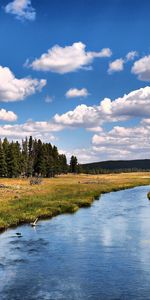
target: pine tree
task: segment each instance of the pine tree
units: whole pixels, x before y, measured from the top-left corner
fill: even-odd
[[[34,142],[32,136],[29,137],[28,148],[28,155],[27,170],[27,175],[28,177],[34,175],[34,146],[35,140]]]
[[[0,143],[0,177],[6,177],[7,175],[7,167],[5,159],[5,156],[2,144],[1,140]]]
[[[16,161],[16,170],[18,175],[16,176],[20,175],[22,170],[21,169],[21,161],[22,157],[20,145],[18,141],[17,141],[13,144],[14,152],[14,157]]]
[[[7,139],[8,138],[4,138],[2,145],[3,145],[4,154],[6,155],[8,150],[9,144],[9,143]]]
[[[15,145],[12,141],[12,143],[8,145],[10,146],[8,148],[6,160],[7,164],[7,171],[8,177],[12,178],[13,177],[17,177],[19,174],[19,170],[17,158],[15,149]]]
[[[53,146],[52,151],[53,163],[54,161],[53,168],[53,176],[54,176],[59,173],[59,157],[58,150],[56,146]]]
[[[27,138],[23,140],[21,146],[19,142],[10,142],[5,138],[2,143],[0,140],[0,176],[15,177],[22,175],[27,176],[32,176],[40,175],[44,177],[52,177],[57,174],[66,173],[68,172],[68,168],[66,156],[63,154],[59,154],[57,147],[53,146],[49,143],[44,143],[39,139],[38,141],[30,136],[29,141]],[[72,173],[73,172],[77,172],[76,166],[77,160],[74,166],[72,161]]]
[[[51,143],[47,144],[47,152],[48,158],[47,156],[46,171],[46,176],[49,177],[53,177],[54,175],[54,160],[52,152],[53,154],[53,148],[51,144],[49,144]]]
[[[77,157],[75,156],[71,156],[70,163],[70,172],[73,173],[77,173],[78,163]]]
[[[61,174],[62,173],[66,174],[68,170],[67,160],[65,155],[64,154],[60,154],[59,157],[59,173]]]
[[[21,161],[21,171],[22,175],[27,176],[28,174],[28,140],[27,138],[24,140],[22,140],[22,146]]]
[[[39,138],[37,145],[37,153],[36,162],[34,168],[35,174],[45,176],[46,174],[46,164],[45,157],[44,146]]]

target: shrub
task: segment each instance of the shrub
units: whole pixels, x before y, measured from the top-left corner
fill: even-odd
[[[38,177],[34,178],[31,178],[30,181],[30,185],[38,185],[42,183],[42,178]]]

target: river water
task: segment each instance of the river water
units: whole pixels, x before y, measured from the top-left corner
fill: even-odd
[[[11,229],[0,235],[0,300],[55,300],[59,299],[70,300],[91,299],[89,300],[110,299],[118,300],[121,299],[150,299],[150,204],[146,195],[150,187],[139,187],[133,189],[102,195],[99,201],[95,201],[91,208],[81,209],[75,214],[71,215],[62,215],[47,221],[40,221],[35,229],[27,225],[18,227],[17,229]],[[17,237],[15,232],[20,232],[22,237]]]

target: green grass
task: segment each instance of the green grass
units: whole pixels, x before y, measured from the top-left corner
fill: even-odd
[[[150,185],[150,173],[123,173],[121,174],[95,175],[66,175],[51,179],[44,179],[42,184],[38,186],[30,186],[29,181],[24,179],[0,179],[0,183],[7,185],[7,188],[0,189],[0,230],[3,230],[11,226],[15,226],[22,223],[27,223],[32,221],[37,217],[42,218],[49,218],[64,213],[74,213],[81,207],[89,207],[92,203],[94,199],[98,198],[101,194],[142,185]]]

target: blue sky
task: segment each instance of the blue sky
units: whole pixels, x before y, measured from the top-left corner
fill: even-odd
[[[135,0],[75,0],[41,0],[17,0],[11,1],[2,0],[0,14],[0,136],[19,140],[30,135],[57,145],[59,149],[69,157],[72,153],[78,156],[79,162],[97,161],[111,159],[149,158],[150,148],[149,144],[150,114],[150,44],[149,40],[150,30],[150,2],[146,0],[141,1]]]

